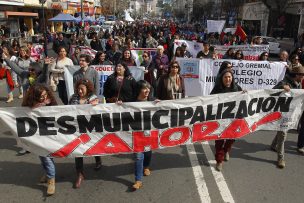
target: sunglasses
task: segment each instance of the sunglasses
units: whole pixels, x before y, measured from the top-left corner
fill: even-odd
[[[175,65],[173,65],[172,68],[179,68],[179,66]]]

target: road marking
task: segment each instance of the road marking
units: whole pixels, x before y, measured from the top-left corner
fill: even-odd
[[[188,144],[190,145],[186,145],[187,147],[189,157],[192,167],[194,176],[201,202],[203,203],[207,203],[211,202],[210,196],[208,190],[204,176],[201,166],[197,157],[197,153],[196,152],[193,144]]]
[[[223,200],[227,203],[233,203],[235,202],[230,191],[223,175],[222,172],[220,172],[216,171],[214,167],[213,167],[216,162],[214,159],[213,153],[208,142],[203,142],[202,145],[204,151],[206,155],[208,161],[210,165],[211,170],[216,182]]]

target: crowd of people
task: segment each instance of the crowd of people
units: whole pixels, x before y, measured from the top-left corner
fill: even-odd
[[[180,64],[175,60],[179,57],[195,58],[217,58],[217,53],[214,45],[221,44],[228,45],[247,44],[249,40],[241,41],[238,36],[230,34],[205,34],[200,27],[190,26],[181,26],[167,22],[150,24],[143,22],[138,22],[131,24],[114,26],[112,32],[108,30],[97,33],[92,31],[85,36],[75,33],[68,39],[61,33],[57,33],[57,38],[53,43],[53,49],[57,55],[57,58],[42,57],[36,53],[31,42],[21,46],[16,41],[11,44],[4,41],[1,45],[1,58],[0,79],[7,80],[8,103],[13,101],[13,89],[18,87],[19,93],[18,98],[23,99],[22,106],[33,108],[58,105],[53,92],[57,91],[63,105],[81,105],[85,104],[98,105],[100,101],[96,91],[99,84],[98,72],[89,65],[114,65],[114,73],[108,77],[104,85],[103,95],[107,103],[115,103],[119,105],[125,102],[134,102],[155,101],[155,105],[161,100],[171,100],[184,98],[186,94],[184,80],[180,73],[181,69]],[[301,47],[292,52],[290,57],[288,51],[281,51],[279,60],[286,63],[287,69],[285,79],[273,88],[283,89],[287,92],[294,88],[301,89],[304,76],[304,53]],[[228,60],[222,63],[211,94],[217,94],[241,91],[247,92],[235,83],[232,69],[232,65]],[[137,189],[142,187],[143,176],[151,175],[150,164],[152,156],[151,151],[141,153],[136,153],[135,170],[135,182],[132,188]],[[130,50],[135,47],[144,48],[156,48],[156,56],[151,56],[149,52],[143,52],[143,59],[141,66],[145,67],[144,80],[135,81],[128,67],[137,65]],[[55,194],[55,164],[52,158],[46,157],[40,157],[45,173],[40,182],[48,182],[47,195]],[[215,145],[216,170],[221,171],[223,167],[223,161],[229,161],[229,153],[235,140],[216,140]],[[278,153],[278,167],[285,168],[284,153],[284,142],[288,132],[278,132],[270,148]],[[178,39],[196,40],[204,43],[202,49],[195,57],[187,49],[187,45],[183,44],[174,51],[174,42]],[[73,75],[73,81],[75,92],[70,98],[68,97],[65,79],[63,75],[67,68],[75,66],[81,67]],[[79,188],[85,178],[83,167],[83,158],[79,157],[74,159],[77,176],[74,187]],[[243,54],[241,50],[230,48],[223,58],[230,59],[243,60]],[[302,126],[299,134],[298,151],[304,155],[304,118],[301,119]],[[97,51],[95,58],[81,53],[80,46],[88,46]],[[99,170],[103,166],[101,157],[95,156],[96,163],[95,170]],[[269,52],[263,52],[258,60],[269,60]],[[249,43],[263,44],[261,37],[256,37]],[[75,45],[75,51],[70,53],[71,45]],[[22,150],[19,154],[26,154],[27,150]],[[92,39],[89,44],[87,38]]]

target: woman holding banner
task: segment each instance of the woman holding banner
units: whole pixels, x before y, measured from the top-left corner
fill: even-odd
[[[130,102],[134,101],[135,96],[134,94],[136,83],[135,79],[132,76],[127,65],[123,63],[119,63],[115,66],[114,73],[109,76],[106,81],[104,85],[104,90],[103,94],[105,98],[107,103],[112,103],[119,102],[117,103],[126,102]]]
[[[233,92],[242,91],[241,87],[239,86],[235,83],[233,73],[231,69],[227,68],[221,72],[215,85],[210,94],[214,94],[225,93]],[[221,140],[216,140],[215,143],[215,147],[216,151],[215,156],[216,162],[216,170],[221,171],[223,166],[223,160],[228,161],[229,159],[229,153],[235,140],[233,139],[225,139]]]
[[[55,98],[51,91],[45,86],[41,84],[36,84],[32,86],[31,86],[25,94],[22,105],[23,106],[32,108],[32,109],[45,106],[53,106],[57,105],[56,99]],[[42,165],[45,171],[45,175],[42,176],[40,180],[41,183],[47,183],[48,187],[47,188],[47,195],[53,195],[55,192],[55,167],[53,159],[49,157],[45,157],[39,156]]]
[[[143,184],[142,185],[142,180],[143,176],[148,176],[152,173],[151,172],[149,168],[151,160],[152,155],[152,151],[148,151],[144,152],[140,152],[135,154],[136,158],[135,167],[135,182],[132,188],[136,190],[141,188]],[[136,87],[136,100],[137,102],[148,101],[152,101],[153,99],[151,96],[151,86],[148,82],[144,80],[141,80],[137,82]],[[157,103],[160,100],[156,100]],[[146,132],[149,133],[149,131]]]
[[[94,93],[95,92],[93,83],[89,80],[85,79],[82,79],[77,81],[75,87],[75,91],[76,93],[70,98],[69,103],[71,105],[76,105],[89,104],[96,105],[99,103],[99,99],[97,97]],[[83,158],[81,157],[77,157],[76,159],[75,157],[75,162],[77,174],[77,179],[75,183],[75,188],[79,188],[81,184],[84,179],[83,164]],[[95,165],[95,170],[99,170],[101,167],[101,160],[100,156],[95,156],[96,166]]]
[[[177,61],[173,61],[170,65],[168,71],[168,73],[160,77],[159,82],[157,89],[157,98],[161,100],[168,100],[184,98],[185,96],[184,78],[180,75],[180,69],[181,69]]]
[[[67,51],[65,47],[60,47],[58,51],[59,51],[59,54],[57,58],[54,63],[52,63],[49,70],[50,70],[50,79],[52,86],[56,85],[58,89],[58,93],[60,98],[64,105],[67,105],[68,103],[68,99],[65,81],[64,77],[64,73],[67,66],[74,66],[74,65],[71,59],[67,57]]]

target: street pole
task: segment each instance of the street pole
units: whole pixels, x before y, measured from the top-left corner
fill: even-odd
[[[46,0],[39,0],[42,5],[42,9],[43,23],[43,27],[44,43],[44,52],[46,57],[48,57],[47,44],[48,43],[47,40],[47,33],[45,21],[45,14],[44,5],[46,2]]]
[[[83,33],[84,31],[84,19],[83,6],[83,0],[81,0],[81,18]]]

